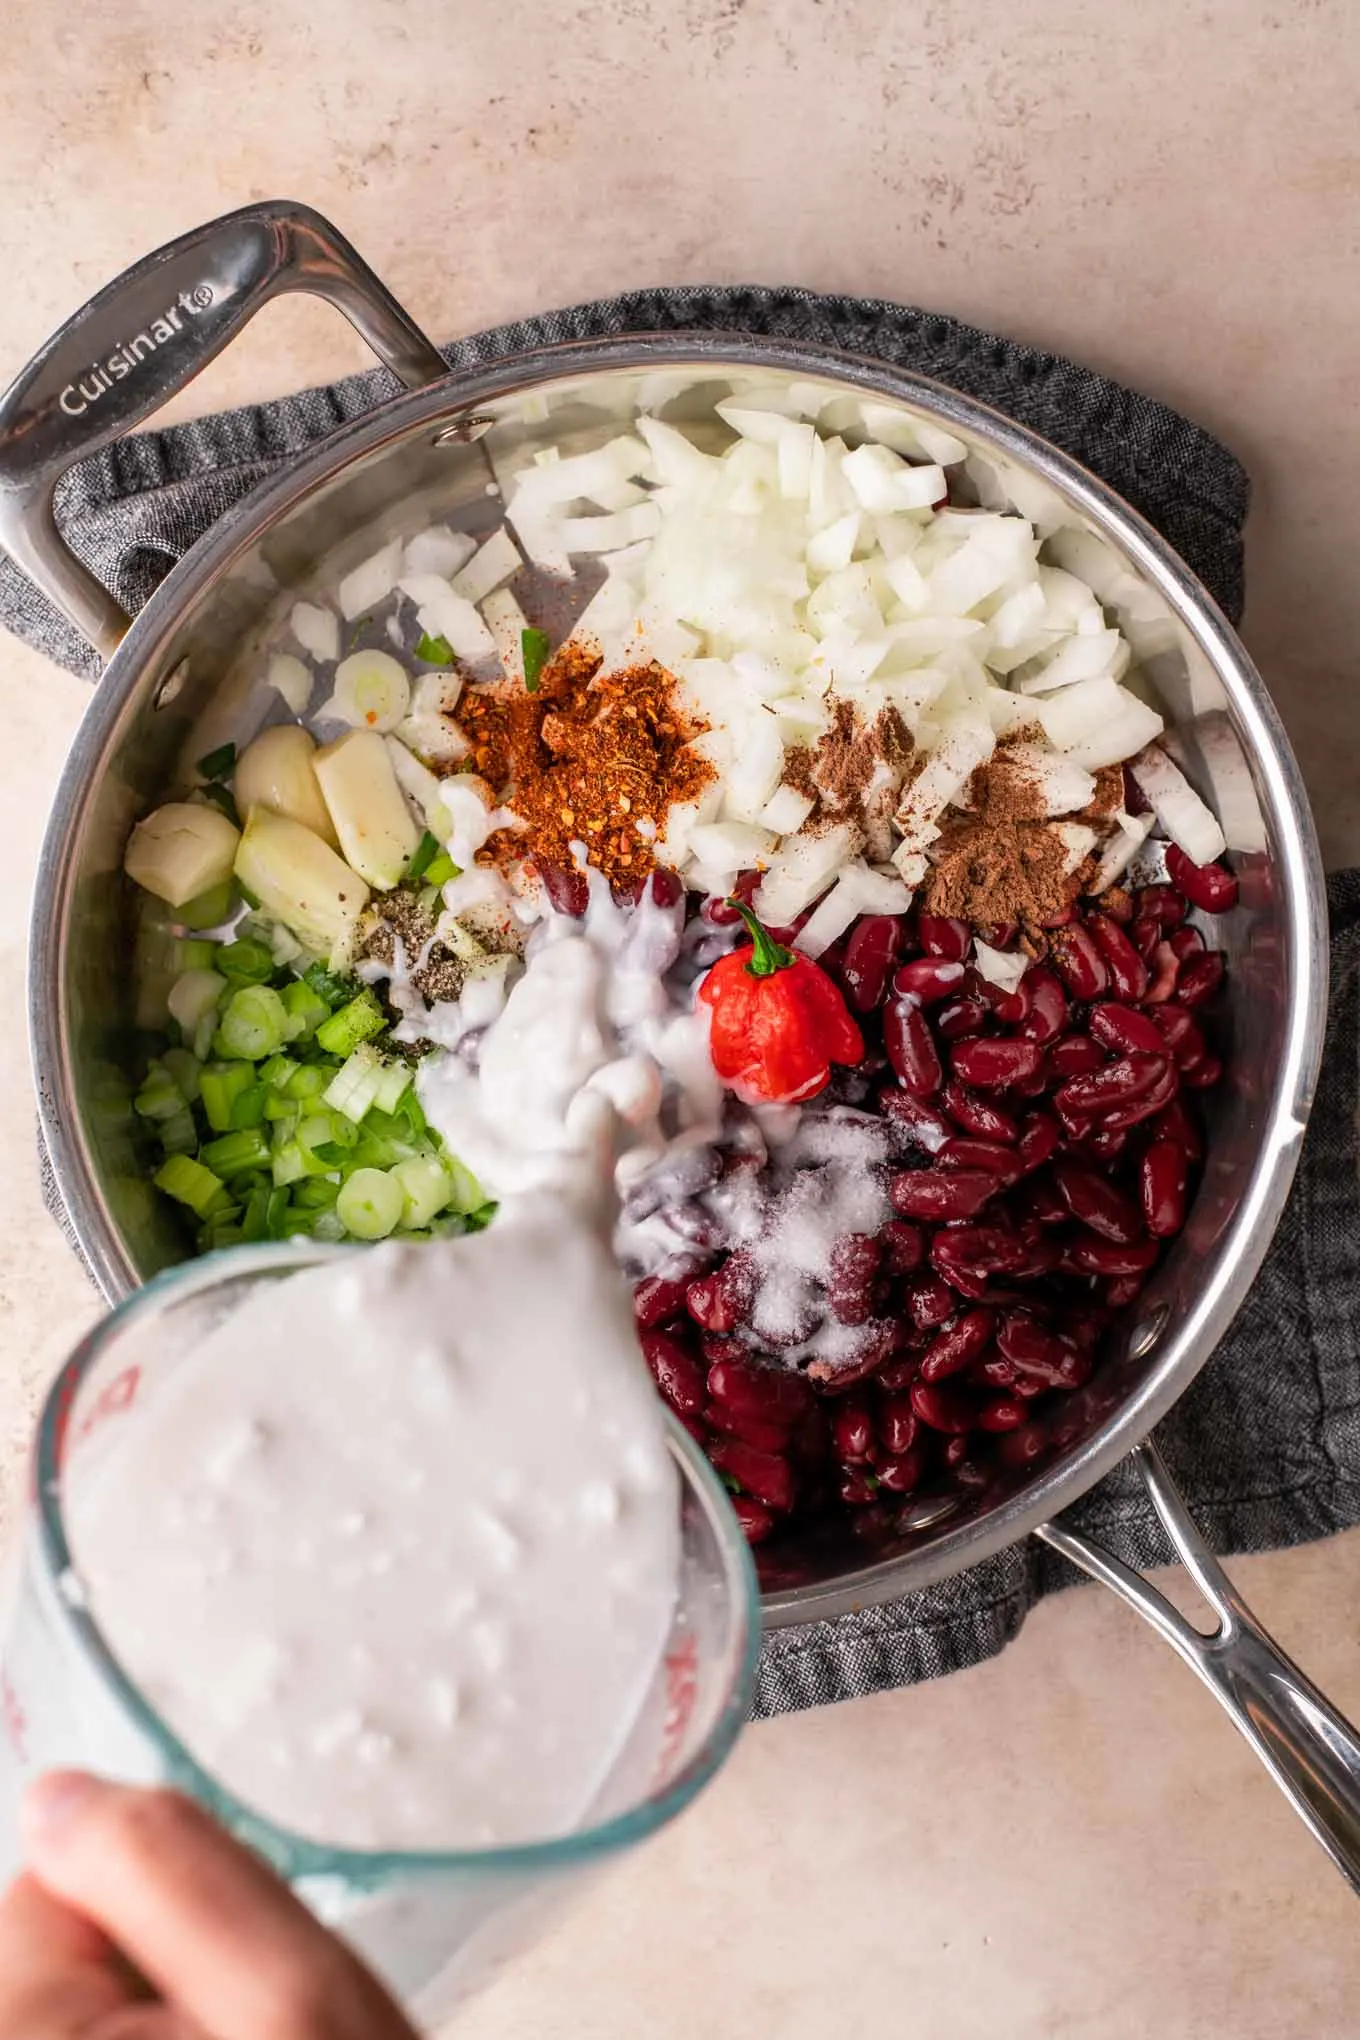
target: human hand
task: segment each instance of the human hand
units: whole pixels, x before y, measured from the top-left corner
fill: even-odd
[[[262,1863],[216,1825],[204,1810],[177,1794],[110,1784],[79,1772],[55,1772],[36,1781],[24,1804],[24,1833],[29,1867],[0,1899],[0,2040],[208,2040],[415,2040],[414,2030],[380,1984]]]

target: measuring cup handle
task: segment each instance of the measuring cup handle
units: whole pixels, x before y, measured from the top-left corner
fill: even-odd
[[[1035,1534],[1132,1606],[1185,1660],[1217,1699],[1346,1880],[1360,1894],[1360,1735],[1258,1623],[1194,1525],[1156,1447],[1147,1442],[1132,1454],[1155,1509],[1180,1559],[1218,1618],[1218,1628],[1208,1635],[1197,1629],[1143,1577],[1092,1540],[1058,1520],[1039,1529]]]
[[[272,201],[240,209],[163,246],[127,270],[65,323],[0,399],[0,544],[103,656],[112,655],[131,621],[112,595],[68,548],[57,527],[53,508],[56,484],[72,463],[99,451],[150,416],[212,360],[267,301],[286,292],[305,291],[324,297],[342,311],[381,360],[410,388],[429,384],[447,373],[439,353],[344,237],[322,216],[300,203]]]

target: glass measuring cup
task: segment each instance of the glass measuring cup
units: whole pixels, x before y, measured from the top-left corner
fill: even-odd
[[[678,1815],[726,1759],[748,1712],[760,1630],[758,1592],[746,1543],[704,1455],[672,1419],[668,1441],[678,1476],[682,1563],[673,1625],[654,1685],[588,1813],[574,1831],[503,1849],[381,1853],[324,1847],[292,1834],[234,1798],[203,1770],[123,1670],[85,1605],[67,1539],[65,1503],[127,1426],[143,1420],[159,1389],[201,1338],[263,1283],[364,1250],[293,1243],[235,1249],[170,1270],[122,1304],[84,1339],[53,1384],[38,1425],[27,1514],[13,1560],[9,1605],[0,1633],[0,1878],[18,1868],[17,1814],[24,1781],[42,1769],[73,1764],[133,1783],[170,1784],[200,1799],[227,1828],[265,1857],[320,1917],[347,1939],[424,2023],[439,2022],[525,1940],[584,1876]]]

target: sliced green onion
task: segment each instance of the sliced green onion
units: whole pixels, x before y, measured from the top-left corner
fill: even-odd
[[[521,631],[521,650],[526,692],[533,693],[539,692],[542,671],[550,656],[550,642],[547,632],[534,628],[526,628]]]
[[[292,1203],[299,1208],[315,1211],[333,1208],[338,1197],[339,1185],[327,1177],[313,1177],[300,1182],[293,1191]]]
[[[183,925],[192,930],[218,926],[226,920],[231,911],[235,894],[232,879],[226,879],[175,909],[175,918]]]
[[[393,1178],[402,1188],[404,1199],[401,1224],[408,1229],[423,1229],[448,1204],[453,1188],[450,1175],[437,1158],[430,1156],[417,1156],[395,1165],[391,1173]]]
[[[283,1044],[287,1020],[286,1010],[278,993],[265,985],[251,985],[234,992],[223,1010],[217,1034],[225,1054],[262,1061],[275,1054]]]
[[[470,1170],[456,1157],[449,1155],[443,1158],[452,1180],[452,1189],[449,1202],[453,1209],[464,1214],[472,1213],[486,1204],[486,1193]]]
[[[394,1062],[385,1067],[379,1087],[374,1100],[374,1108],[388,1115],[394,1114],[410,1086],[411,1074],[408,1066],[400,1062]]]
[[[258,1167],[270,1160],[269,1145],[262,1131],[257,1127],[230,1132],[205,1145],[200,1152],[202,1162],[221,1177],[228,1178]]]
[[[290,1138],[276,1149],[271,1158],[271,1173],[275,1188],[284,1188],[301,1180],[308,1175],[311,1165],[311,1158],[294,1137]]]
[[[347,1231],[357,1239],[374,1240],[387,1237],[401,1221],[405,1198],[402,1186],[393,1176],[375,1168],[359,1168],[341,1185],[336,1204],[337,1215]]]
[[[191,1104],[197,1101],[200,1093],[201,1066],[190,1050],[181,1047],[172,1047],[163,1052],[161,1061],[174,1080],[186,1102]]]
[[[170,1117],[157,1123],[157,1131],[164,1155],[192,1155],[198,1146],[198,1132],[192,1112],[187,1105]]]
[[[220,1209],[230,1202],[223,1184],[211,1170],[200,1162],[186,1155],[177,1154],[168,1157],[155,1174],[154,1183],[166,1194],[189,1207],[201,1219],[206,1219],[215,1208]]]
[[[215,969],[219,945],[209,940],[185,937],[175,939],[172,948],[172,962],[176,975],[192,969]]]
[[[211,782],[220,781],[230,778],[234,773],[237,757],[236,744],[228,741],[207,754],[199,760],[197,769],[203,778]]]
[[[445,637],[424,632],[414,648],[414,657],[424,663],[441,667],[451,667],[454,661],[453,649]]]
[[[216,953],[216,967],[233,986],[265,983],[273,973],[275,963],[271,951],[263,944],[247,939],[238,939],[230,943],[219,946]]]
[[[233,1101],[231,1111],[231,1125],[233,1130],[257,1128],[265,1121],[265,1109],[271,1094],[267,1085],[259,1082],[242,1091]]]
[[[494,1201],[488,1201],[474,1210],[463,1215],[463,1231],[470,1233],[485,1229],[493,1221],[499,1205]]]
[[[289,1192],[285,1189],[274,1187],[269,1192],[266,1216],[266,1224],[269,1237],[277,1239],[283,1237],[283,1225],[289,1203]]]
[[[226,980],[216,971],[205,969],[192,969],[182,973],[171,987],[167,998],[168,1010],[188,1036],[193,1036],[202,1020],[214,1011],[219,997],[226,988]]]
[[[314,963],[303,972],[302,982],[323,1001],[330,1012],[356,998],[362,988],[359,981],[348,974],[333,972],[321,963]]]
[[[300,1023],[300,1033],[311,1033],[329,1014],[332,1006],[305,980],[294,980],[285,987],[281,995],[290,1020]]]
[[[267,1217],[270,1189],[263,1187],[253,1187],[248,1194],[242,1218],[242,1228],[243,1240],[254,1243],[269,1238]]]
[[[232,1130],[232,1111],[235,1100],[256,1083],[255,1071],[248,1062],[213,1062],[203,1066],[200,1078],[202,1104],[209,1127],[214,1131],[225,1134]]]
[[[406,881],[414,882],[420,879],[439,851],[439,842],[433,833],[427,829],[423,833],[419,842],[409,861],[404,876]]]
[[[202,1018],[192,1033],[191,1042],[192,1053],[200,1063],[206,1063],[212,1054],[216,1030],[216,1012],[208,1011]]]
[[[258,1073],[260,1082],[273,1089],[283,1090],[291,1076],[301,1067],[296,1061],[286,1055],[280,1053],[268,1059],[260,1068]]]
[[[299,1066],[289,1075],[283,1086],[285,1096],[299,1104],[321,1096],[334,1073],[329,1065],[312,1063]]]
[[[365,987],[359,995],[329,1017],[316,1031],[317,1045],[327,1053],[347,1057],[358,1045],[384,1029],[388,1023],[376,996],[370,988]]]
[[[447,851],[442,851],[434,857],[426,868],[424,875],[428,885],[437,889],[461,874],[461,868],[456,865]]]
[[[311,1236],[316,1240],[337,1243],[346,1238],[346,1228],[334,1209],[317,1213],[311,1228]]]
[[[263,1116],[265,1121],[274,1124],[284,1121],[295,1121],[297,1114],[297,1104],[288,1095],[266,1087],[266,1093]]]
[[[361,1043],[333,1078],[323,1095],[326,1104],[357,1124],[362,1120],[374,1102],[383,1075],[383,1063],[368,1043]]]
[[[154,1120],[167,1120],[183,1109],[187,1101],[169,1070],[159,1061],[152,1061],[142,1084],[133,1101],[135,1111],[142,1117]]]

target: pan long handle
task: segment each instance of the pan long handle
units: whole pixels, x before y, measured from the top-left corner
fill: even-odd
[[[1218,1628],[1208,1635],[1196,1629],[1137,1572],[1059,1519],[1035,1534],[1091,1576],[1115,1591],[1165,1638],[1206,1685],[1253,1748],[1344,1877],[1360,1894],[1360,1735],[1269,1636],[1245,1605],[1191,1520],[1156,1447],[1145,1443],[1133,1455],[1153,1504],[1179,1556],[1218,1618]]]
[[[0,399],[0,543],[104,656],[113,654],[130,621],[108,591],[67,547],[52,508],[57,484],[74,461],[98,452],[147,418],[216,356],[265,302],[287,291],[319,294],[341,310],[384,363],[410,388],[429,384],[447,373],[438,352],[345,238],[313,209],[287,200],[249,206],[194,230],[142,259],[92,299],[57,332]]]

